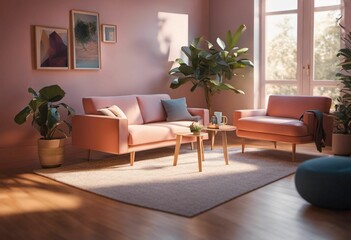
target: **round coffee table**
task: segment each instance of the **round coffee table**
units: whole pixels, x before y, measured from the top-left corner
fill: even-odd
[[[226,133],[230,131],[235,131],[236,129],[236,127],[232,125],[219,125],[218,128],[214,128],[206,127],[202,129],[204,131],[211,132],[211,149],[213,149],[214,145],[215,134],[218,132],[221,132],[222,138],[222,144],[225,162],[228,166],[229,163],[228,156],[227,136],[227,134]]]
[[[176,166],[177,164],[178,157],[182,140],[183,137],[187,137],[196,138],[197,143],[197,147],[198,163],[199,172],[202,172],[202,162],[204,159],[203,139],[203,138],[208,136],[208,134],[204,132],[200,132],[199,134],[195,134],[188,132],[179,132],[177,133],[176,134],[176,143],[174,155],[174,160],[173,165]]]

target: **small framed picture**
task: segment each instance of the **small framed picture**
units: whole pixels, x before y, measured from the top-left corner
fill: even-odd
[[[103,38],[103,42],[112,43],[116,43],[117,36],[116,29],[116,25],[111,25],[103,24],[102,27]]]
[[[35,41],[36,63],[36,69],[59,70],[69,70],[69,40],[68,29],[52,27],[35,26]]]
[[[75,10],[71,10],[71,21],[73,53],[73,69],[88,70],[88,69],[95,70],[99,70],[101,66],[100,49],[100,43],[99,14],[95,12],[91,12]]]

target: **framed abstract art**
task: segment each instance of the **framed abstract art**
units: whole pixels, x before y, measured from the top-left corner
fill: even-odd
[[[52,27],[39,26],[35,26],[35,41],[36,63],[36,69],[65,70],[69,70],[69,40],[68,29]]]
[[[99,22],[99,14],[94,12],[90,12],[74,10],[71,10],[71,20],[73,55],[73,69],[90,70],[99,70],[101,67],[100,39]]]

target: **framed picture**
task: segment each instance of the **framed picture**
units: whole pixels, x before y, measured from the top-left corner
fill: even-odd
[[[68,29],[52,27],[35,26],[35,41],[36,63],[36,69],[46,69],[65,70],[69,69],[69,42]]]
[[[72,31],[73,59],[73,68],[76,69],[97,70],[101,68],[100,48],[99,13],[89,12],[83,11],[71,10],[71,27]]]
[[[103,38],[103,42],[112,43],[116,43],[117,36],[116,31],[116,25],[111,25],[103,24],[102,27]]]

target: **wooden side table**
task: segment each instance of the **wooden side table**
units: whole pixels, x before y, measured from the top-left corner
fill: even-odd
[[[174,155],[174,159],[173,166],[175,166],[177,165],[178,157],[182,140],[183,137],[190,137],[194,138],[195,137],[197,142],[197,146],[198,164],[199,172],[202,172],[202,161],[204,161],[204,155],[203,138],[208,135],[207,133],[203,132],[201,132],[197,135],[187,132],[178,132],[180,133],[176,133],[176,143]]]
[[[222,144],[224,157],[226,165],[230,164],[229,163],[228,156],[227,135],[226,133],[229,131],[235,131],[236,129],[236,127],[232,125],[221,125],[217,128],[212,128],[206,127],[201,130],[203,130],[209,132],[211,132],[211,149],[213,149],[214,143],[215,134],[218,132],[221,132],[222,138]]]

